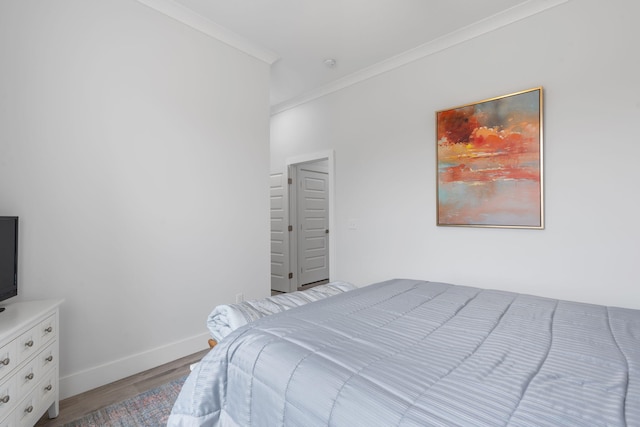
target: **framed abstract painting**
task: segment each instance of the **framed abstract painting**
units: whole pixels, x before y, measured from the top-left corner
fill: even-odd
[[[437,226],[449,226],[544,229],[543,188],[543,102],[542,87],[515,93],[436,112],[437,152]]]

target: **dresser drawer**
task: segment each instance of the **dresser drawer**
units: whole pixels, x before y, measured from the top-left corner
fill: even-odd
[[[42,372],[41,376],[46,374],[52,369],[58,365],[58,350],[57,346],[53,345],[49,345],[38,355],[38,359],[40,364],[40,371]]]
[[[14,340],[3,346],[0,350],[0,381],[13,370],[14,367],[18,365],[16,347],[16,341]]]
[[[0,384],[0,420],[7,416],[11,411],[15,405],[19,400],[15,377],[12,377]]]
[[[41,341],[42,345],[46,345],[57,335],[57,331],[56,316],[52,315],[40,324],[41,337]]]
[[[37,351],[40,346],[41,335],[40,332],[40,328],[41,327],[37,326],[32,328],[18,337],[16,341],[17,351],[18,365],[33,355],[37,353]]]
[[[20,399],[32,390],[35,386],[39,379],[38,361],[34,359],[23,367],[19,369],[17,375],[15,376],[17,387],[17,398]]]
[[[37,391],[34,391],[26,397],[24,400],[19,403],[15,410],[14,414],[16,425],[21,426],[27,426],[31,427],[36,423],[39,412],[38,407]]]
[[[43,413],[47,409],[56,401],[58,394],[58,383],[57,370],[54,370],[45,377],[45,380],[40,383],[37,390],[39,394],[38,396],[39,404],[39,413]]]

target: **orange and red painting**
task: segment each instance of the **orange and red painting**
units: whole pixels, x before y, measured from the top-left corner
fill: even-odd
[[[522,228],[543,228],[542,106],[542,87],[437,112],[437,169],[438,225]]]

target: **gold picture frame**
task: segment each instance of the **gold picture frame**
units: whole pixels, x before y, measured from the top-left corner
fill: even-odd
[[[436,112],[437,226],[448,226],[544,229],[543,141],[543,87],[538,87]]]

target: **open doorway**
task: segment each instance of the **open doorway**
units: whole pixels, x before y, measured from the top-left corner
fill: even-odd
[[[334,166],[333,151],[324,153],[298,157],[288,160],[284,173],[271,174],[271,287],[273,291],[284,292],[292,292],[304,287],[326,282],[330,280],[334,256],[334,246],[331,232],[333,221],[333,201],[334,187],[333,180]]]

